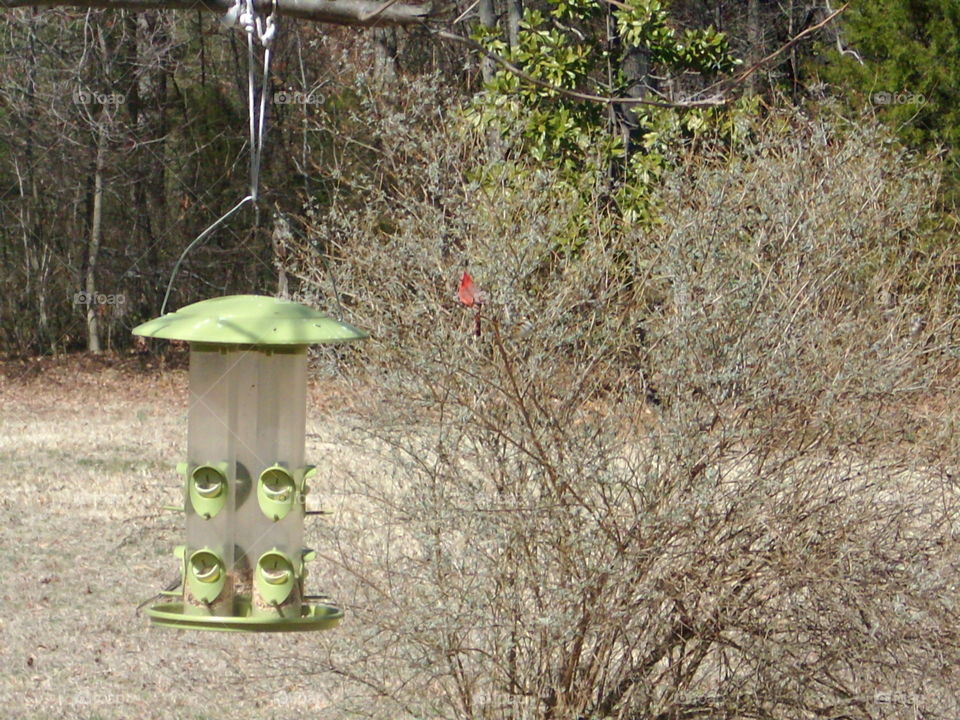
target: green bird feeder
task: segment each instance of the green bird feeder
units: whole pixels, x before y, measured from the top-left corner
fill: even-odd
[[[186,545],[174,549],[180,565],[181,589],[163,593],[173,598],[146,611],[155,625],[211,630],[290,631],[321,630],[338,624],[343,611],[305,595],[306,564],[315,554],[303,546],[305,500],[315,468],[304,463],[308,344],[353,342],[368,335],[347,323],[333,320],[304,305],[264,296],[240,295],[201,301],[145,323],[132,330],[138,336],[188,341],[190,353],[187,461],[177,466],[183,483]]]

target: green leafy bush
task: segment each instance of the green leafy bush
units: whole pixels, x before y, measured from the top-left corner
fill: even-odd
[[[858,110],[866,108],[895,130],[896,134],[911,147],[926,150],[941,149],[947,160],[949,198],[956,201],[960,179],[957,150],[960,133],[960,67],[950,60],[960,54],[960,7],[950,0],[926,0],[919,2],[904,0],[883,0],[879,2],[853,4],[844,14],[841,23],[844,43],[852,52],[841,54],[835,50],[826,54],[827,62],[816,68],[821,77],[832,85],[847,103]]]
[[[704,125],[711,116],[694,109],[635,107],[620,111],[630,116],[625,125],[619,128],[612,107],[585,97],[622,98],[637,84],[655,86],[650,76],[665,77],[672,83],[680,75],[697,73],[709,77],[731,70],[738,62],[731,56],[725,36],[713,29],[675,31],[662,4],[653,0],[634,0],[609,6],[590,0],[568,1],[551,2],[545,11],[529,10],[521,23],[517,47],[510,48],[496,33],[481,27],[475,37],[541,84],[534,84],[508,70],[500,69],[481,95],[475,98],[464,115],[477,129],[497,133],[505,142],[504,155],[523,181],[526,163],[573,172],[602,170],[623,176],[611,189],[628,221],[644,213],[646,193],[637,192],[641,185],[648,188],[671,157],[663,146],[680,143]],[[632,52],[642,52],[647,69],[639,76],[625,70],[625,58]],[[672,98],[650,94],[648,100],[658,103]],[[607,13],[615,34],[607,37]],[[628,134],[637,137],[636,147],[625,139]],[[629,185],[633,192],[621,192],[622,185]]]

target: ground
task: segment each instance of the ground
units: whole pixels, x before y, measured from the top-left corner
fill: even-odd
[[[346,611],[342,625],[326,632],[275,635],[181,631],[153,627],[137,606],[160,590],[177,571],[171,549],[185,540],[181,513],[163,508],[181,503],[180,481],[174,469],[186,453],[187,370],[182,353],[160,361],[148,355],[88,356],[0,362],[0,663],[0,720],[151,718],[159,719],[396,718],[400,700],[416,700],[403,717],[453,717],[457,688],[436,664],[447,646],[436,643],[436,627],[495,628],[493,622],[474,623],[479,578],[500,578],[495,551],[484,575],[468,561],[483,562],[487,539],[455,564],[430,564],[412,538],[416,531],[471,521],[500,506],[500,494],[475,492],[476,510],[461,510],[456,491],[441,502],[410,502],[389,513],[411,478],[371,436],[394,423],[404,436],[409,430],[397,400],[318,361],[312,370],[308,399],[307,460],[319,466],[310,503],[331,513],[307,520],[306,544],[316,550],[307,592],[328,592]],[[775,467],[760,478],[773,489],[750,491],[777,504],[758,516],[749,504],[737,505],[746,545],[716,544],[715,549],[756,566],[758,600],[746,599],[742,616],[781,621],[781,613],[810,621],[809,653],[880,649],[901,659],[874,679],[866,675],[857,698],[930,697],[942,717],[955,717],[957,557],[955,444],[956,383],[953,373],[943,382],[943,396],[930,394],[870,429],[899,428],[870,459],[808,453],[792,464],[791,478],[804,480],[803,493],[781,493]],[[491,606],[500,613],[522,610],[526,633],[539,633],[545,647],[567,623],[564,586],[548,557],[527,570],[533,584],[549,581],[550,612],[518,602]],[[680,525],[663,543],[652,535],[643,552],[669,552],[687,578],[695,578],[686,594],[702,607],[712,607],[711,586],[726,592],[724,567],[703,573],[678,542],[702,543],[699,524]],[[476,682],[482,702],[500,697],[482,684],[491,674],[485,656],[474,652],[463,675]],[[792,586],[768,593],[767,571],[802,585],[820,604],[795,603]],[[750,551],[753,528],[771,529],[782,555]],[[834,508],[820,518],[786,525],[769,519],[799,510]],[[874,717],[918,718],[914,707],[885,701]],[[412,436],[414,466],[441,445],[433,438]],[[777,639],[749,646],[763,657],[780,658]],[[822,573],[807,573],[808,547],[825,563]],[[619,624],[619,593],[601,598]],[[628,506],[604,520],[635,525]],[[467,525],[448,542],[481,538]],[[453,468],[464,469],[491,456],[475,453]],[[406,571],[439,568],[439,580]],[[535,516],[522,530],[543,533]],[[492,534],[517,526],[482,525]],[[847,616],[849,598],[856,599],[858,614]],[[795,667],[789,653],[777,673]],[[928,679],[921,693],[911,677]],[[740,495],[718,492],[716,503]],[[415,487],[430,489],[434,474]],[[538,543],[553,542],[554,535],[541,534]],[[657,521],[674,523],[672,510]],[[735,467],[724,482],[736,484]]]
[[[342,692],[336,679],[318,672],[311,659],[322,656],[333,635],[351,633],[349,612],[339,628],[326,632],[276,635],[177,631],[152,627],[136,606],[161,588],[177,570],[171,551],[182,539],[181,516],[162,507],[181,501],[175,464],[185,458],[186,442],[187,375],[182,357],[162,363],[145,357],[76,357],[0,363],[0,545],[5,551],[0,573],[0,717],[13,719],[68,718],[286,718],[302,714],[315,717]],[[325,507],[339,507],[340,470],[361,459],[341,452],[338,436],[344,432],[354,392],[344,380],[312,380],[308,405],[307,458],[324,466]],[[319,564],[312,568],[313,591],[336,591],[336,583]],[[323,534],[322,523],[337,522],[334,516],[307,519],[308,544]]]

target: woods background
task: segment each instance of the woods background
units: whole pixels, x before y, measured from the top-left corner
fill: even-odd
[[[957,67],[947,60],[958,45],[956,9],[948,2],[862,4],[783,53],[743,81],[707,95],[727,103],[715,112],[621,108],[578,102],[523,84],[468,46],[436,39],[435,26],[479,39],[536,77],[580,91],[678,101],[713,82],[751,65],[830,13],[812,3],[728,2],[633,2],[633,25],[612,18],[613,5],[483,1],[446,10],[432,25],[357,29],[283,19],[273,66],[261,208],[245,210],[189,256],[174,288],[173,307],[221,293],[276,291],[278,271],[293,272],[293,288],[332,308],[310,276],[327,297],[342,260],[352,255],[351,241],[319,230],[348,210],[377,207],[380,228],[353,227],[350,233],[389,233],[414,200],[443,205],[472,177],[490,193],[491,174],[511,162],[514,179],[535,169],[576,168],[582,178],[606,174],[623,217],[650,217],[637,198],[649,195],[679,155],[696,161],[720,150],[734,154],[731,131],[763,118],[773,106],[794,108],[801,114],[835,114],[835,127],[884,119],[909,150],[940,155],[946,176],[956,175]],[[130,327],[158,313],[172,265],[188,243],[246,193],[246,53],[242,34],[222,26],[211,13],[24,8],[5,12],[0,53],[0,262],[0,349],[10,355],[128,347]],[[462,158],[422,190],[396,180],[441,151],[452,135],[463,148]],[[685,35],[711,26],[727,36],[695,59],[679,57]],[[677,36],[664,42],[657,17]],[[541,220],[531,214],[517,223],[533,227]],[[471,261],[468,249],[456,261]]]

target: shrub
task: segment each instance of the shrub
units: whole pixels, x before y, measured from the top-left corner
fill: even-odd
[[[338,569],[329,580],[349,603],[353,632],[332,636],[319,666],[356,682],[340,710],[365,717],[535,718],[802,718],[955,717],[959,708],[957,497],[953,479],[957,450],[949,407],[955,362],[953,250],[923,234],[939,222],[931,208],[935,168],[896,149],[877,129],[774,113],[732,151],[688,158],[656,191],[659,222],[624,230],[604,211],[600,193],[554,186],[548,172],[522,187],[505,180],[497,191],[463,181],[475,151],[468,138],[421,126],[428,143],[410,130],[419,110],[414,98],[384,126],[385,166],[394,152],[423,158],[419,165],[397,163],[393,195],[372,196],[368,205],[318,217],[313,231],[325,240],[350,318],[375,333],[362,352],[383,393],[358,423],[367,438],[357,452],[382,451],[387,471],[350,478],[350,512],[323,538]],[[456,278],[465,266],[492,297],[476,338],[472,313],[453,301]],[[315,245],[302,246],[296,271],[316,293],[329,285]],[[587,224],[593,234],[574,249],[563,243],[571,223]]]

